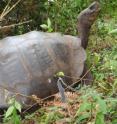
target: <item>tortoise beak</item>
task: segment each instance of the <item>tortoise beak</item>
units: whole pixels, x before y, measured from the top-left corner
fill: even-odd
[[[100,5],[99,2],[96,1],[92,3],[89,7],[89,8],[91,11],[92,12],[99,12],[101,8],[100,9]]]

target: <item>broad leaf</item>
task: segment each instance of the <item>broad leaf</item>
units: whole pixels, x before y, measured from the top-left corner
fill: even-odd
[[[77,118],[76,119],[76,123],[80,123],[81,121],[86,119],[90,117],[90,114],[89,113],[85,113],[81,115]]]
[[[101,111],[100,113],[97,113],[96,117],[95,124],[105,124],[104,119],[104,115]]]
[[[49,32],[49,33],[53,31],[52,27],[51,29],[50,27],[47,32]]]
[[[106,102],[102,99],[98,99],[99,109],[101,110],[98,110],[104,114],[108,113],[107,112],[107,107]]]
[[[113,30],[108,33],[110,34],[117,34],[117,29],[113,29]]]
[[[82,104],[81,104],[79,109],[76,114],[77,115],[81,112],[88,110],[92,109],[91,108],[91,103],[85,102]]]
[[[14,106],[10,106],[6,112],[5,114],[5,118],[7,118],[11,115],[12,115],[14,108]]]
[[[19,102],[15,101],[15,106],[18,111],[21,112],[21,104]]]
[[[47,23],[49,29],[51,26],[51,22],[49,18],[48,17]]]
[[[47,28],[48,30],[48,26],[45,24],[40,25],[41,28],[46,30]]]
[[[56,74],[57,77],[61,77],[65,76],[64,72],[61,72],[61,71]]]

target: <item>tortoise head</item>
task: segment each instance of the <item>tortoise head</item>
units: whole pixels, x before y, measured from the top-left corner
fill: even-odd
[[[87,26],[91,26],[96,19],[99,13],[100,9],[99,3],[97,2],[93,2],[90,6],[81,12],[78,17],[78,22],[83,25]]]
[[[88,38],[90,29],[92,24],[93,24],[97,17],[99,13],[100,9],[99,3],[97,2],[93,2],[90,6],[81,12],[78,17],[78,31],[81,39],[81,43],[83,48],[86,49],[88,44]]]

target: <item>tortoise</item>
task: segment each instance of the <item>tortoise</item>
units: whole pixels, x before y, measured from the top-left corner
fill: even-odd
[[[99,7],[99,3],[98,2],[94,2],[87,8],[80,13],[78,17],[78,27],[79,37],[75,36],[68,35],[64,35],[60,33],[49,33],[37,31],[32,31],[28,33],[22,35],[14,36],[10,36],[0,40],[0,108],[3,108],[8,107],[7,103],[7,99],[12,96],[16,94],[16,93],[25,95],[16,95],[16,100],[18,100],[22,104],[24,108],[28,105],[32,105],[34,101],[23,96],[25,96],[30,96],[34,94],[35,95],[40,98],[44,98],[48,96],[58,92],[58,89],[56,81],[57,81],[55,76],[54,75],[61,71],[65,73],[64,81],[68,84],[66,85],[70,85],[74,82],[81,76],[86,73],[87,69],[85,63],[86,58],[86,54],[85,50],[87,47],[88,43],[88,39],[89,33],[91,26],[96,19],[100,9]],[[91,74],[90,73],[84,76],[89,79],[91,78]],[[69,78],[71,77],[76,77],[74,78]]]

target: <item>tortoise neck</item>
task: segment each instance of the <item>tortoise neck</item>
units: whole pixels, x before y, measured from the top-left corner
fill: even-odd
[[[88,45],[89,32],[91,27],[92,26],[86,25],[79,25],[78,28],[78,32],[81,39],[81,44],[84,49],[86,49]]]

